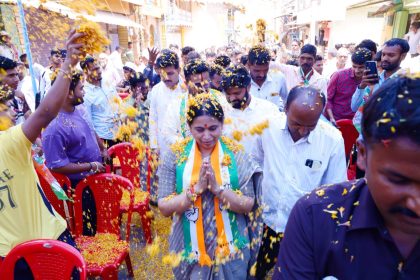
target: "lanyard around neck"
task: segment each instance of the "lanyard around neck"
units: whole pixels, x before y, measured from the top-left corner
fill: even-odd
[[[305,75],[301,67],[300,68],[300,73],[302,78],[304,82],[305,87],[306,86],[309,86],[309,81],[308,77],[312,74],[313,70],[314,69],[312,69]]]

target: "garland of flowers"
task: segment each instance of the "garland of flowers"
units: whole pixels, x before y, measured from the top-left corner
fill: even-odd
[[[175,155],[176,157],[178,165],[182,163],[188,158],[183,154],[187,144],[193,139],[191,138],[193,137],[189,136],[172,144],[170,148],[171,150]]]
[[[240,144],[234,140],[226,136],[221,136],[221,139],[224,144],[235,154],[238,152],[243,151],[244,149],[244,147]]]

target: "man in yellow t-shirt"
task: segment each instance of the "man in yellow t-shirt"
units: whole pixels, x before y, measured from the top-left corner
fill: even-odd
[[[66,223],[55,211],[47,200],[41,188],[32,163],[31,154],[31,145],[37,138],[43,129],[55,118],[67,96],[71,80],[69,74],[78,62],[79,58],[83,53],[79,50],[84,44],[76,44],[75,40],[83,35],[72,31],[69,36],[67,42],[68,55],[59,72],[56,81],[50,90],[50,94],[46,96],[36,111],[21,125],[12,127],[0,133],[0,258],[5,257],[14,246],[25,241],[42,238],[57,239],[75,245],[69,233],[66,229]],[[4,130],[8,123],[12,124],[15,118],[12,106],[13,91],[8,88],[7,81],[17,74],[12,60],[0,56],[0,85],[0,129]],[[19,274],[18,263],[15,269],[15,279],[22,279],[31,278],[30,271]]]

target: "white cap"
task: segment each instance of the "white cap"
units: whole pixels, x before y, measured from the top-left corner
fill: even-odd
[[[347,48],[341,47],[337,52],[337,56],[348,56],[349,54],[349,50],[348,52]]]

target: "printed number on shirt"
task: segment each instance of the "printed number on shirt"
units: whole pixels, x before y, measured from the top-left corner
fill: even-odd
[[[0,187],[0,211],[2,211],[7,206],[4,201],[8,201],[9,206],[13,208],[15,208],[17,207],[13,199],[12,194],[10,190],[9,186],[5,185]],[[6,194],[7,192],[7,196]]]

